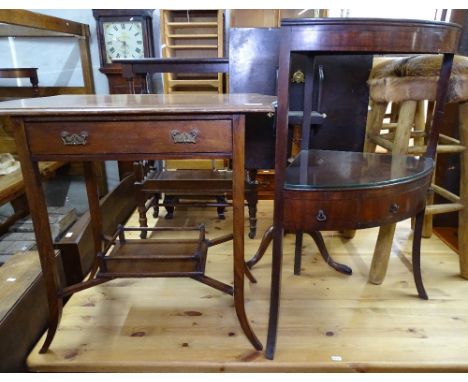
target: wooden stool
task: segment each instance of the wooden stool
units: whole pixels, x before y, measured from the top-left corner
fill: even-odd
[[[425,141],[429,132],[425,122],[425,103],[428,102],[428,107],[431,111],[435,97],[441,56],[415,56],[407,58],[383,59],[373,67],[369,81],[371,105],[367,121],[364,151],[371,152],[375,151],[377,144],[395,155],[408,154],[421,155],[426,151]],[[437,149],[437,154],[452,153],[461,153],[460,190],[459,196],[435,184],[434,177],[427,203],[423,236],[428,237],[432,234],[432,215],[447,212],[459,211],[459,221],[458,238],[461,276],[468,279],[468,210],[463,206],[468,205],[468,155],[464,154],[468,139],[468,57],[455,56],[448,92],[448,102],[459,104],[459,140],[440,133]],[[395,229],[395,224],[380,227],[368,281],[376,284],[382,283],[386,272]],[[398,106],[397,123],[383,123],[389,103]],[[434,192],[450,202],[443,204],[434,204]],[[410,147],[410,138],[414,141]]]

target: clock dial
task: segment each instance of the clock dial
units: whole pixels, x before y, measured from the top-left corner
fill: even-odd
[[[131,58],[144,58],[144,52],[142,23],[138,21],[122,21],[120,22],[104,22],[103,25],[104,37],[106,56],[106,62],[111,63],[112,59]]]

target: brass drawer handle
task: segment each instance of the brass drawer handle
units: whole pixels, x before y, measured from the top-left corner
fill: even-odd
[[[397,203],[393,203],[390,205],[389,212],[393,214],[394,214],[398,212],[400,208],[400,207]]]
[[[327,217],[325,213],[322,209],[320,209],[317,214],[316,216],[316,220],[319,222],[323,222],[327,220]]]
[[[172,130],[170,131],[170,135],[174,143],[179,144],[179,143],[183,144],[190,143],[196,143],[199,131],[196,129],[191,129],[190,131],[186,132],[182,132],[178,130]]]
[[[88,133],[83,131],[79,133],[70,133],[66,131],[62,131],[64,132],[61,132],[61,138],[64,145],[86,145],[89,136]]]

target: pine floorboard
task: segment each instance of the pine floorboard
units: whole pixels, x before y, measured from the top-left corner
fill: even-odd
[[[30,371],[53,372],[200,372],[239,371],[250,372],[401,371],[468,371],[468,282],[459,276],[458,255],[434,235],[422,243],[423,277],[430,300],[424,301],[417,298],[411,272],[411,231],[409,221],[398,224],[386,280],[379,286],[369,284],[367,280],[377,229],[360,230],[352,240],[343,239],[337,232],[325,232],[325,241],[334,258],[353,267],[353,276],[340,275],[324,263],[310,237],[304,240],[302,276],[293,276],[294,235],[285,237],[281,305],[276,356],[273,361],[266,360],[262,352],[254,351],[238,325],[231,297],[190,279],[119,279],[75,294],[65,306],[58,332],[47,354],[38,354],[43,337],[30,353],[27,363]],[[268,318],[271,254],[270,247],[263,260],[252,270],[258,284],[246,283],[246,310],[252,326],[261,341],[265,344]],[[192,225],[205,221],[209,238],[230,232],[231,214],[228,209],[226,221],[217,220],[214,209],[177,210],[173,221],[149,219],[150,225]],[[232,282],[232,241],[208,249],[207,275],[228,283]],[[255,253],[263,232],[272,221],[272,201],[261,201],[258,210],[259,221],[257,239],[251,240],[246,236],[246,259]],[[129,225],[136,225],[138,221],[135,215]]]

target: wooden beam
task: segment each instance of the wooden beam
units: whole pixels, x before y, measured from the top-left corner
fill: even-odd
[[[82,27],[83,24],[69,20],[63,19],[56,17],[41,14],[25,10],[4,9],[0,9],[0,23],[4,23],[7,24],[33,28],[41,30],[64,33],[71,36],[80,37],[84,37]]]
[[[74,37],[66,33],[50,31],[42,30],[29,27],[18,26],[14,25],[2,24],[0,26],[0,37]]]
[[[86,87],[43,87],[39,86],[38,91],[40,97],[47,97],[56,95],[69,94],[89,94]],[[30,87],[0,87],[0,98],[33,98],[33,89]]]

